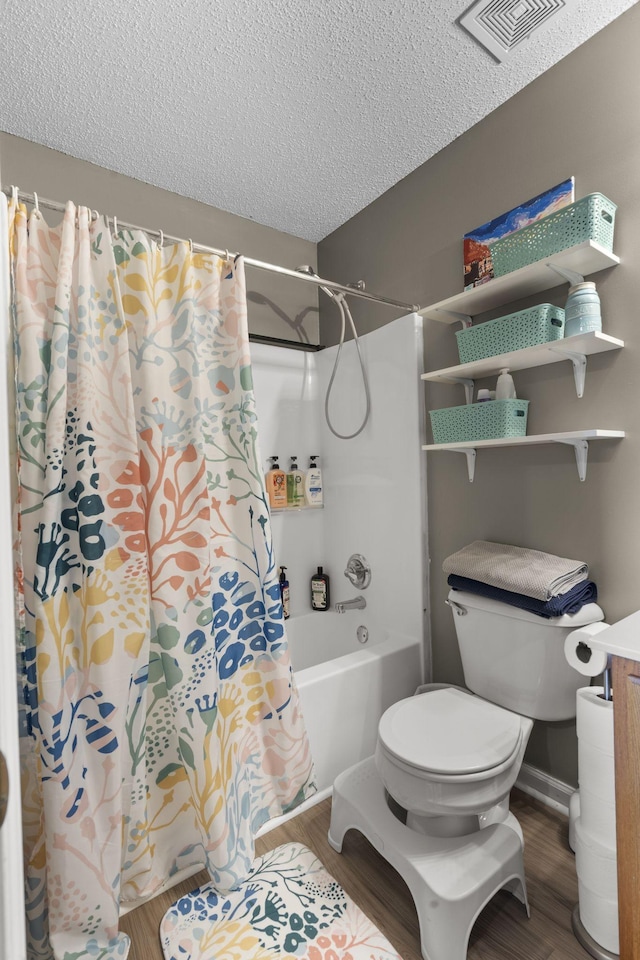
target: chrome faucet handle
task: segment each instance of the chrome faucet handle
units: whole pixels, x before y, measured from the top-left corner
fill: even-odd
[[[363,555],[359,554],[352,554],[349,559],[344,574],[351,584],[359,589],[365,589],[369,586],[371,579],[371,569],[369,563]]]

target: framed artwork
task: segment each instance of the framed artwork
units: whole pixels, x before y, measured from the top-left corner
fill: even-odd
[[[488,282],[494,275],[491,254],[491,243],[559,210],[575,200],[575,178],[571,177],[564,181],[464,235],[463,242],[464,274],[464,290]]]

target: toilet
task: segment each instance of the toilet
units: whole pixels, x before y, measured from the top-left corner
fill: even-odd
[[[346,830],[357,828],[403,877],[413,896],[420,924],[422,956],[427,960],[465,960],[471,928],[480,911],[497,891],[506,887],[528,908],[522,854],[522,830],[508,807],[509,793],[517,778],[534,720],[561,721],[576,716],[576,690],[584,684],[584,677],[567,663],[564,653],[564,638],[573,630],[605,618],[597,604],[585,605],[577,614],[547,619],[492,599],[452,590],[447,598],[454,620],[467,690],[449,684],[428,684],[419,688],[416,695],[389,706],[380,720],[375,755],[340,774],[334,785],[329,842],[339,853]]]

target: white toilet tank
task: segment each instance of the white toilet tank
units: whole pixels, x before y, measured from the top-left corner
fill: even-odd
[[[576,711],[576,690],[589,682],[568,664],[564,655],[564,641],[569,632],[590,623],[604,619],[604,613],[596,603],[585,605],[577,614],[548,619],[491,599],[452,589],[448,597],[454,619],[466,684],[469,689],[486,700],[533,719],[552,721],[574,718]]]

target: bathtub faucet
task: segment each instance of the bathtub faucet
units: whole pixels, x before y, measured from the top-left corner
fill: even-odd
[[[365,598],[361,596],[358,596],[350,600],[341,602],[336,602],[335,607],[336,613],[342,614],[351,609],[364,609],[366,606],[366,602]]]

